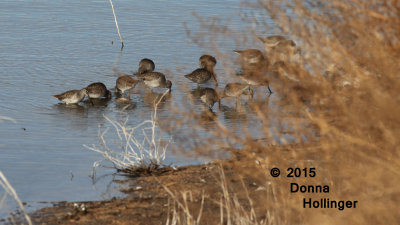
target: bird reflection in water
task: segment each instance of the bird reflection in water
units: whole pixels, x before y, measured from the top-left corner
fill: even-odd
[[[147,91],[142,97],[143,101],[145,105],[150,107],[153,108],[155,103],[159,101],[158,108],[164,108],[167,102],[167,100],[171,99],[172,94],[171,92],[165,93],[159,93],[151,91]]]
[[[135,109],[137,105],[135,105],[137,104],[130,99],[131,98],[123,97],[118,97],[120,98],[116,98],[115,103],[116,101],[116,107],[119,109],[126,110],[130,110]]]
[[[88,107],[107,107],[108,104],[111,99],[112,98],[92,98],[91,100],[87,100],[83,101],[84,105]]]
[[[56,104],[53,106],[54,112],[54,123],[58,125],[61,121],[62,125],[59,126],[63,126],[67,125],[72,127],[72,129],[77,130],[81,130],[86,131],[88,127],[88,116],[89,114],[87,108],[83,106],[76,104],[66,104],[58,103],[60,104]]]
[[[244,106],[239,105],[238,107],[230,107],[226,105],[222,105],[220,110],[223,114],[223,117],[225,121],[229,121],[231,123],[240,123],[247,122],[248,118],[247,115],[250,109]]]
[[[206,109],[202,111],[199,116],[200,116],[201,123],[202,122],[210,122],[214,121],[218,118],[217,114],[210,110],[210,109]]]

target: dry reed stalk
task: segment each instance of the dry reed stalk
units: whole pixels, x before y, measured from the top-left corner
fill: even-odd
[[[146,120],[139,124],[133,127],[128,127],[127,124],[129,118],[127,115],[123,122],[114,121],[106,116],[103,117],[114,127],[119,140],[118,139],[120,151],[116,151],[108,146],[108,140],[106,140],[105,136],[109,129],[108,128],[103,131],[99,131],[99,146],[94,145],[90,146],[84,145],[87,149],[103,154],[105,160],[110,161],[119,171],[129,171],[136,168],[143,167],[149,167],[153,166],[157,167],[162,165],[162,161],[165,159],[166,151],[171,140],[166,144],[161,144],[161,138],[157,139],[157,135],[159,134],[156,129],[158,128],[157,113],[157,108],[162,99],[169,93],[166,90],[154,103],[154,111],[150,120]],[[139,140],[136,138],[137,132],[143,134],[143,140]],[[94,169],[101,164],[97,162],[94,165]],[[150,134],[148,134],[147,130],[151,130]]]
[[[2,203],[4,203],[7,194],[11,196],[18,204],[23,213],[25,218],[29,225],[32,225],[32,221],[31,221],[30,217],[26,211],[22,202],[19,198],[15,190],[8,181],[7,179],[1,171],[0,172],[0,186],[4,189],[6,193],[3,197]],[[1,207],[1,203],[0,205]]]
[[[112,9],[115,22],[117,30],[121,43],[121,52],[124,46],[123,40],[121,35],[120,32],[117,20],[116,14],[114,8],[113,2],[114,1],[110,0],[110,2]]]
[[[172,218],[170,220],[170,213],[171,209],[169,209],[168,213],[168,217],[166,223],[166,225],[173,224],[178,224],[197,225],[201,224],[200,221],[202,216],[204,204],[205,196],[204,197],[204,192],[203,190],[201,203],[197,218],[193,215],[188,205],[188,201],[193,201],[193,199],[190,191],[181,192],[180,195],[181,193],[182,200],[180,200],[179,196],[175,195],[168,187],[163,184],[156,178],[156,179],[163,187],[172,199],[174,203],[172,214]],[[170,206],[170,202],[168,202],[168,207]],[[191,197],[188,197],[188,193],[189,195]],[[176,204],[178,205],[176,207],[175,204]]]
[[[274,188],[273,201],[269,201],[264,208],[277,207],[269,212],[268,218],[275,218],[275,224],[292,224],[296,223],[319,224],[329,224],[346,223],[359,224],[380,223],[393,224],[399,221],[400,217],[394,210],[397,202],[389,199],[400,195],[396,187],[400,185],[399,173],[400,169],[400,118],[399,77],[400,65],[398,61],[400,54],[400,8],[397,1],[391,0],[377,2],[372,0],[360,1],[341,0],[316,2],[312,0],[283,0],[281,1],[248,1],[248,8],[255,7],[256,11],[264,10],[279,28],[266,26],[264,31],[277,30],[282,34],[293,39],[302,50],[301,64],[287,63],[275,73],[271,81],[271,87],[279,98],[271,99],[270,104],[263,100],[253,102],[250,106],[264,126],[259,132],[267,138],[274,136],[282,141],[278,146],[255,140],[247,130],[237,134],[222,122],[217,120],[212,128],[202,127],[200,117],[192,110],[182,113],[185,117],[182,124],[193,124],[194,136],[181,141],[190,142],[200,154],[209,154],[203,149],[210,149],[237,144],[244,146],[240,152],[241,158],[257,159],[262,169],[256,173],[238,168],[238,173],[255,179],[262,174],[269,178],[267,172],[272,166],[281,168],[315,166],[320,172],[320,178],[301,180],[306,184],[314,183],[318,184],[329,183],[334,191],[329,196],[363,201],[363,208],[341,213],[340,218],[335,218],[333,213],[325,216],[317,210],[302,211],[300,207],[290,207],[298,204],[301,195],[294,195],[286,192],[288,185],[284,178],[269,181]],[[216,23],[214,19],[199,18],[201,29],[189,34],[196,43],[208,45],[213,40],[220,40],[221,34],[230,38],[229,29],[225,24]],[[244,48],[248,47],[240,40],[255,39],[250,31],[236,42]],[[198,130],[209,133],[212,138],[201,138]],[[232,216],[232,211],[222,211],[226,215]],[[287,137],[288,130],[294,141]],[[262,43],[251,43],[259,47]],[[382,195],[384,200],[376,201]],[[229,79],[237,78],[230,75]]]
[[[1,116],[0,114],[0,122],[5,121],[12,121],[10,122],[16,123],[16,120],[10,117],[5,116]]]

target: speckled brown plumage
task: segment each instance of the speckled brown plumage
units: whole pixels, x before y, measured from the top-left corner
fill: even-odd
[[[88,92],[88,97],[91,98],[111,98],[111,93],[104,84],[100,82],[95,82],[97,83],[93,83],[87,86],[86,88]]]
[[[152,88],[167,88],[171,91],[172,82],[170,80],[166,80],[165,76],[163,73],[157,72],[147,72],[149,73],[140,74],[136,74],[136,77],[144,81],[144,83],[148,86]]]
[[[151,59],[146,58],[142,59],[139,63],[138,74],[141,74],[149,72],[153,72],[155,70],[155,66],[154,62]]]
[[[217,82],[216,76],[214,72],[214,68],[217,62],[215,58],[213,56],[207,55],[202,55],[199,59],[199,63],[201,68],[199,68],[195,70],[189,74],[185,75],[185,77],[199,85],[208,82],[212,77],[216,84],[217,86],[218,84],[218,80]]]
[[[84,88],[80,90],[73,90],[67,91],[63,93],[57,95],[53,95],[53,96],[61,101],[63,101],[67,104],[74,104],[79,102],[83,100],[85,96],[88,96],[88,93],[86,89]]]
[[[116,91],[122,94],[127,90],[129,91],[129,97],[133,89],[139,81],[135,79],[128,75],[123,75],[119,77],[118,78],[116,81]]]

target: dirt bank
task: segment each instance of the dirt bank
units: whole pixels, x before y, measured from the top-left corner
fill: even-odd
[[[222,164],[213,164],[175,168],[167,168],[152,174],[144,173],[138,176],[129,177],[128,181],[123,181],[124,187],[121,191],[129,196],[122,199],[116,199],[105,201],[81,202],[77,203],[71,202],[62,202],[57,204],[53,207],[49,207],[41,209],[31,215],[34,224],[125,224],[165,224],[167,220],[172,220],[175,212],[175,219],[178,217],[183,218],[185,214],[182,209],[174,199],[181,203],[186,204],[194,219],[197,219],[199,212],[202,206],[201,224],[215,224],[220,222],[220,201],[223,197],[221,185],[221,169],[220,165],[224,168],[224,172],[229,189],[238,194],[238,198],[243,206],[249,207],[249,202],[245,191],[242,190],[247,189],[251,195],[265,193],[265,188],[258,184],[256,180],[243,178],[234,172],[233,165],[233,161],[227,161]],[[250,167],[249,163],[242,162],[242,167]],[[255,162],[250,166],[257,166]],[[257,219],[263,220],[262,216]],[[261,213],[258,215],[265,215],[265,213]],[[175,196],[171,198],[171,193]],[[182,200],[186,197],[186,201]]]

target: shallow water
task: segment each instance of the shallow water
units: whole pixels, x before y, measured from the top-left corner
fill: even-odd
[[[199,24],[193,12],[202,17],[219,17],[229,21],[229,28],[238,32],[247,29],[248,25],[244,23],[238,15],[242,12],[237,1],[158,1],[118,1],[114,2],[120,28],[126,46],[120,53],[120,46],[109,1],[51,1],[47,0],[33,1],[24,0],[20,1],[2,0],[0,4],[0,115],[11,117],[18,122],[0,121],[0,167],[16,190],[22,200],[33,206],[41,201],[82,201],[106,198],[115,194],[108,192],[107,186],[112,178],[111,175],[94,185],[89,177],[94,162],[103,159],[101,155],[83,148],[83,144],[98,144],[98,125],[109,126],[103,115],[116,119],[123,105],[116,103],[114,99],[102,105],[92,106],[86,103],[81,103],[77,106],[65,106],[50,96],[69,90],[82,88],[93,82],[101,81],[111,88],[115,85],[116,76],[115,71],[130,73],[136,70],[139,60],[146,57],[155,60],[156,70],[166,72],[174,84],[171,96],[159,107],[159,118],[168,118],[171,106],[182,108],[181,99],[187,99],[188,91],[183,91],[181,87],[186,86],[191,90],[195,90],[195,86],[181,76],[197,68],[199,56],[206,53],[212,54],[209,48],[201,48],[191,41],[186,34],[186,28],[195,32],[199,30]],[[130,117],[130,124],[137,124],[151,116],[153,97],[140,84],[132,97],[133,106],[126,110]],[[218,116],[227,126],[240,129],[241,123],[251,121],[252,114],[236,110],[232,101],[225,104]],[[180,165],[200,163],[199,159],[193,158],[186,159],[171,152],[167,152],[166,164]],[[229,80],[220,62],[215,69],[223,86]],[[219,47],[228,53],[236,47],[233,42],[226,41]],[[195,111],[201,112],[201,102],[193,101]],[[103,169],[103,173],[113,173],[112,169]]]

